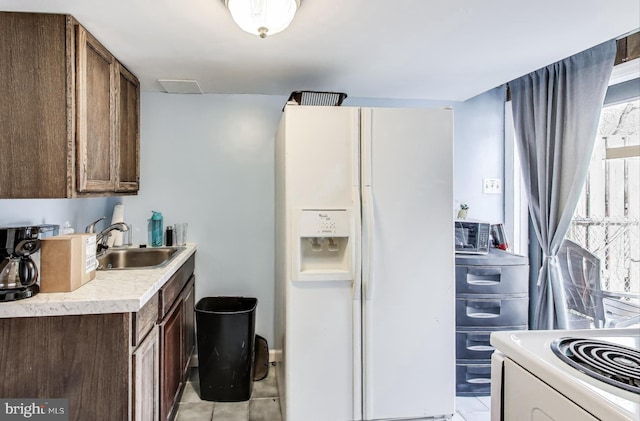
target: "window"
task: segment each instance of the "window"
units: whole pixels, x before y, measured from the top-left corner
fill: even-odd
[[[635,99],[603,107],[592,159],[586,183],[576,209],[567,237],[587,249],[600,258],[602,274],[602,289],[610,291],[640,293],[640,157],[640,99]]]

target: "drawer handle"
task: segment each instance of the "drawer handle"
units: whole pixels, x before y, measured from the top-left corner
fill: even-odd
[[[468,272],[468,273],[473,275],[490,276],[500,276],[501,274],[502,268],[498,267],[481,268],[475,267],[469,267]]]
[[[489,378],[472,378],[467,380],[467,383],[478,384],[486,384],[491,382],[491,379]]]
[[[467,283],[473,285],[495,285],[500,283],[499,278],[493,279],[487,277],[483,277],[472,275],[468,275],[467,278]]]
[[[478,312],[472,312],[468,311],[467,314],[470,318],[492,318],[499,317],[499,314],[492,313]]]
[[[488,345],[473,345],[471,346],[467,346],[467,349],[473,351],[492,351],[496,349],[492,346]]]
[[[483,366],[479,367],[469,366],[467,369],[465,376],[466,383],[479,384],[485,384],[490,383],[491,379],[491,366]]]
[[[490,344],[490,334],[468,334],[466,342],[466,349],[473,351],[492,351],[495,349]]]
[[[501,301],[486,301],[482,302],[478,301],[469,302],[466,307],[466,313],[468,317],[473,318],[494,318],[500,316],[501,306]]]
[[[501,268],[469,268],[467,274],[467,283],[477,285],[492,285],[499,284],[501,279]]]

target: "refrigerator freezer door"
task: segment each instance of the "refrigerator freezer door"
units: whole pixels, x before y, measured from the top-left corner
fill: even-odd
[[[281,407],[287,421],[361,420],[361,365],[360,340],[361,312],[359,291],[353,291],[358,284],[359,269],[355,264],[360,258],[354,253],[359,247],[359,140],[359,109],[336,107],[287,107],[277,136],[276,217],[276,238],[286,239],[286,251],[276,256],[276,286],[281,304],[276,325],[276,340],[280,340],[283,356],[278,371],[278,383]],[[296,262],[302,243],[307,262]],[[347,245],[354,254],[344,255],[346,248],[335,249],[335,244]],[[321,215],[313,214],[313,209],[320,210]],[[330,237],[335,240],[334,245],[329,244]]]
[[[361,110],[362,156],[371,162],[361,162],[363,191],[363,220],[362,255],[364,300],[363,347],[364,419],[415,418],[453,414],[455,397],[454,298],[454,270],[452,156],[452,114],[451,110],[383,109]],[[375,224],[371,227],[372,219],[366,215],[375,215]],[[375,280],[375,288],[371,287],[371,273]],[[366,195],[367,185],[371,186],[371,192]],[[375,256],[374,261],[367,261],[369,256]]]

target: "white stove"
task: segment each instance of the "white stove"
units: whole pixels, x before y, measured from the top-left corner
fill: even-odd
[[[494,332],[491,336],[491,344],[497,349],[492,358],[492,378],[491,383],[492,421],[551,420],[634,420],[640,420],[640,330],[636,328],[620,329],[529,331]]]

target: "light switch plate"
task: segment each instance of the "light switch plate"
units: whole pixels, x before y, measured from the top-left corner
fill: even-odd
[[[502,191],[502,183],[501,179],[497,178],[483,178],[483,194],[500,194]]]

